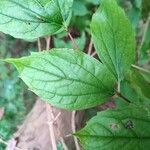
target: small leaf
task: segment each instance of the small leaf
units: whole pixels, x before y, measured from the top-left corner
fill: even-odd
[[[17,38],[27,39],[28,40],[32,40],[42,36],[50,35],[62,30],[64,30],[68,24],[69,19],[71,12],[71,8],[74,0],[24,0],[0,0],[0,21],[1,19],[0,26],[0,31],[11,35]]]
[[[95,47],[98,54],[103,63],[107,66],[119,81],[123,79],[124,78],[124,74],[128,71],[131,66],[132,62],[133,64],[135,60],[135,40],[131,25],[123,10],[118,6],[116,1],[114,0],[101,0],[101,6],[93,16],[92,22],[91,24],[92,36]]]
[[[87,124],[85,128],[81,129],[79,132],[75,133],[75,137],[76,135],[80,140],[83,147],[87,150],[117,150],[118,148],[121,150],[144,150],[149,147],[150,139],[150,131],[149,127],[150,123],[150,108],[148,107],[140,107],[130,106],[125,108],[113,110],[109,110],[102,112],[98,113],[96,117],[92,118]]]
[[[139,88],[143,95],[148,98],[150,99],[150,83],[148,83],[139,71],[135,69],[133,69],[132,74],[130,78],[130,82],[132,83],[132,87],[135,89],[138,89]]]
[[[143,87],[139,87],[135,82],[134,84],[134,79],[133,79],[129,77],[125,79],[121,82],[120,91],[120,93],[125,97],[133,104],[140,105],[138,106],[143,105],[149,105],[150,103],[150,101],[147,95],[146,97],[145,94],[149,89],[150,87],[147,89],[146,88],[148,87],[146,82],[146,87],[142,86]],[[128,106],[126,105],[129,104],[130,106],[130,103],[128,103],[122,99],[118,97],[115,99],[114,100],[117,105],[117,109],[119,107],[120,109],[120,105]],[[143,91],[143,90],[145,90],[144,94]]]
[[[120,93],[129,100],[132,104],[141,105],[149,105],[150,103],[150,83],[147,79],[146,77],[150,76],[149,71],[143,68],[133,65],[132,64],[132,68],[129,74],[126,75],[124,80],[120,83]],[[118,108],[119,107],[120,109],[120,106],[127,106],[127,103],[123,100],[119,98],[117,98],[114,100],[116,103]]]
[[[138,66],[134,65],[132,65],[132,67],[135,71],[140,73],[145,79],[149,84],[150,82],[150,69],[148,64],[146,67],[146,65],[143,67]]]
[[[143,34],[144,32],[143,37],[140,47],[140,60],[139,58],[140,64],[145,64],[149,62],[150,62],[150,17],[149,17],[144,27],[144,29]]]
[[[79,0],[75,0],[73,6],[73,12],[74,16],[84,16],[88,14],[89,13],[87,9],[85,3],[84,5],[84,1]]]
[[[7,59],[6,61],[14,64],[17,68],[20,74],[21,79],[28,85],[30,89],[39,96],[53,105],[60,108],[71,109],[83,109],[95,106],[104,102],[110,97],[114,95],[114,87],[115,81],[113,76],[108,70],[105,66],[95,59],[82,52],[66,49],[54,49],[50,51],[46,51],[39,53],[33,53],[31,56],[18,59]]]
[[[86,3],[90,3],[94,5],[98,5],[100,2],[100,0],[85,0]]]

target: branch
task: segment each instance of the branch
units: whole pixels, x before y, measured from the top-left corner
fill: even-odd
[[[120,93],[121,89],[120,90],[121,86],[120,88],[121,84],[120,86],[120,81],[118,81],[118,85],[116,93],[117,97],[118,96],[124,100],[129,103],[131,103],[131,101],[129,100]]]
[[[50,49],[51,37],[50,36],[45,38],[46,42],[46,50],[49,50]]]
[[[69,31],[68,33],[67,31],[67,33],[69,37],[72,42],[72,44],[75,49],[79,49],[72,36]]]
[[[143,72],[150,74],[150,71],[138,66],[134,65],[132,65],[132,67]]]
[[[91,39],[89,44],[88,51],[88,55],[91,55],[92,50],[93,46],[92,39]]]
[[[121,87],[120,81],[118,81],[118,85],[117,90],[119,94],[121,90],[120,87],[121,89],[120,85]]]
[[[51,105],[47,103],[46,104],[46,110],[47,114],[48,124],[50,135],[52,146],[52,150],[57,150],[57,144],[55,136],[54,127],[54,123],[60,115],[59,113],[56,117],[55,119],[54,116]],[[50,46],[50,40],[51,40],[49,36],[47,39],[46,37],[46,49],[48,50]]]
[[[115,94],[124,100],[129,103],[130,103],[132,102],[125,97],[119,92],[115,92],[117,93]]]
[[[65,150],[69,150],[66,144],[65,143],[64,139],[61,137],[60,139],[63,147],[64,149]]]
[[[76,111],[73,111],[72,114],[72,119],[71,117],[72,121],[72,130],[74,134],[76,132],[75,119]],[[76,145],[76,150],[80,150],[80,147],[77,139],[74,135],[73,139],[74,137],[75,147]]]
[[[60,135],[60,130],[59,129],[57,131],[60,138],[60,141],[62,145],[64,150],[69,150],[65,142],[63,137],[61,137],[61,135]],[[57,118],[58,115],[55,118]],[[59,113],[58,113],[59,114]]]
[[[4,145],[9,146],[9,143],[5,142],[3,139],[0,138],[0,143],[4,144]],[[23,149],[17,147],[15,145],[14,150],[23,150]],[[9,150],[8,148],[7,150]],[[25,150],[25,149],[24,149]]]
[[[42,51],[40,38],[39,37],[37,41],[38,49],[39,52]]]
[[[91,56],[93,57],[97,54],[96,51],[92,53]]]
[[[53,122],[54,124],[54,116],[52,111],[52,107],[47,103],[46,104],[46,108],[47,116],[48,124],[50,135],[52,146],[52,150],[57,150],[57,145],[55,136]]]

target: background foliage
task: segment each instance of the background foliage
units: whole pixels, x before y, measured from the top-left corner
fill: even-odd
[[[22,122],[34,103],[35,97],[33,93],[27,90],[27,88],[23,82],[18,78],[18,73],[13,66],[7,65],[1,62],[0,65],[1,65],[0,70],[0,108],[4,108],[4,115],[0,121],[0,137],[4,140],[8,140],[16,130],[18,125]],[[7,35],[5,35],[1,33],[0,36],[0,57],[18,57],[26,54],[30,51],[34,51],[34,44],[31,44],[23,42],[24,41],[17,40]],[[0,149],[3,149],[4,147],[1,143],[0,145]],[[22,50],[20,49],[24,49],[24,51]],[[19,47],[22,46],[22,48]]]

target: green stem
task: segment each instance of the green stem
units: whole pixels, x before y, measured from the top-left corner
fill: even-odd
[[[119,92],[115,92],[117,93],[115,94],[124,100],[129,103],[130,103],[132,102],[125,97]]]
[[[143,72],[150,74],[150,71],[140,67],[135,65],[132,65],[132,67]]]

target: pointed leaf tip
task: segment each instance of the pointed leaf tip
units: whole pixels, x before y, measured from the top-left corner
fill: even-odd
[[[106,101],[110,97],[114,95],[114,88],[113,90],[115,79],[105,66],[97,60],[82,52],[70,49],[52,49],[52,50],[34,54],[32,54],[29,56],[17,59],[6,59],[6,62],[13,63],[19,72],[23,81],[28,85],[29,89],[46,101],[57,107],[66,109],[75,110],[84,109],[95,106]]]
[[[1,10],[0,17],[0,21],[1,19],[0,26],[0,31],[4,32],[4,33],[12,35],[14,37],[32,41],[40,37],[51,35],[58,33],[64,30],[64,25],[65,23],[65,27],[69,25],[70,20],[71,16],[71,9],[73,4],[73,0],[33,0],[35,1],[29,0],[25,1],[11,0],[0,0],[0,12]],[[19,12],[19,15],[18,13],[14,12]],[[12,6],[14,7],[9,7]]]
[[[135,38],[134,33],[132,29],[131,22],[130,24],[129,20],[125,14],[124,10],[119,6],[115,0],[102,0],[101,3],[100,7],[93,16],[92,18],[91,27],[92,37],[94,45],[95,45],[96,51],[101,60],[108,68],[114,75],[119,81],[123,80],[126,73],[130,70],[131,66],[135,61]]]

